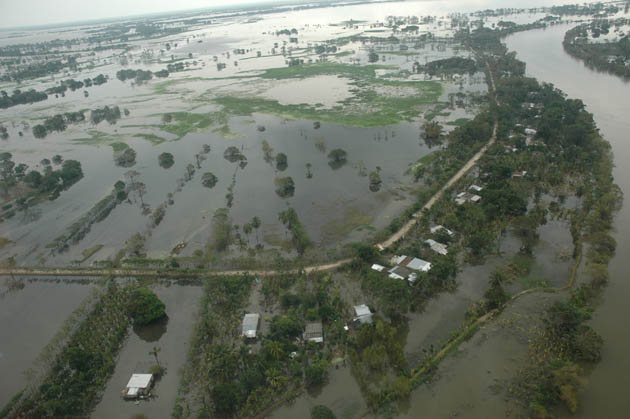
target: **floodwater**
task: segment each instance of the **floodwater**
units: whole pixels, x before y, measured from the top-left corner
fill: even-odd
[[[328,383],[318,390],[307,391],[295,400],[275,410],[269,417],[274,419],[303,418],[309,417],[310,410],[315,406],[320,405],[324,405],[331,409],[338,419],[348,419],[359,418],[365,413],[367,406],[356,381],[352,375],[350,364],[346,362],[330,369],[328,373]]]
[[[151,288],[165,304],[168,320],[155,325],[139,329],[130,328],[130,334],[119,354],[114,372],[108,382],[101,400],[90,417],[97,418],[130,417],[136,414],[143,414],[151,418],[168,417],[174,404],[180,379],[179,371],[183,367],[188,351],[188,343],[195,323],[194,318],[202,288],[195,286],[172,285],[168,286],[161,285]],[[155,364],[155,358],[149,353],[155,347],[159,348],[158,359],[160,365],[166,368],[166,374],[156,382],[152,390],[153,398],[147,401],[136,402],[122,400],[121,393],[133,373],[148,373],[150,367]]]
[[[324,124],[315,131],[311,121],[290,121],[266,115],[254,115],[250,118],[231,118],[228,122],[230,136],[214,132],[216,126],[199,133],[191,133],[174,142],[175,136],[161,130],[160,114],[173,111],[208,112],[221,110],[208,102],[214,95],[246,93],[272,97],[283,103],[320,103],[327,107],[347,97],[349,87],[344,79],[330,76],[278,83],[248,79],[225,79],[232,76],[254,76],[264,69],[285,66],[287,58],[277,51],[283,46],[301,56],[310,45],[330,39],[357,34],[370,29],[370,23],[386,19],[381,6],[369,4],[262,15],[260,20],[220,18],[214,24],[160,40],[134,41],[125,65],[113,51],[103,51],[92,57],[81,57],[97,66],[80,72],[66,72],[63,77],[83,78],[103,73],[110,77],[106,85],[89,87],[89,97],[83,98],[82,89],[32,105],[19,105],[3,111],[0,122],[6,126],[11,137],[1,145],[13,154],[15,163],[27,163],[31,169],[43,170],[39,160],[58,154],[81,161],[85,177],[55,201],[43,203],[0,224],[0,235],[15,242],[0,250],[0,260],[13,255],[21,266],[43,265],[60,266],[81,261],[85,265],[113,257],[134,232],[147,235],[146,249],[149,257],[165,257],[178,243],[187,242],[182,256],[204,247],[211,232],[211,219],[215,209],[227,206],[226,194],[232,186],[234,199],[230,215],[235,225],[243,225],[258,215],[269,238],[264,245],[272,247],[285,232],[276,215],[288,206],[294,207],[315,243],[325,247],[366,238],[370,231],[356,228],[367,225],[379,230],[413,201],[414,184],[404,171],[429,151],[419,139],[419,121],[369,129]],[[168,193],[174,194],[174,204],[166,207],[166,215],[159,226],[152,226],[149,217],[142,214],[139,197],[132,193],[130,201],[118,205],[104,221],[94,224],[85,238],[62,254],[54,255],[44,246],[67,232],[67,228],[90,210],[130,168],[139,172],[138,181],[147,185],[144,200],[153,211],[166,202]],[[117,104],[131,111],[115,125],[72,125],[63,133],[50,134],[43,140],[36,139],[21,125],[26,120],[32,125],[55,113]],[[471,11],[479,7],[478,2],[404,2],[388,4],[388,14],[442,16],[423,28],[441,36],[452,32],[445,14],[457,10]],[[114,73],[123,67],[159,71],[171,57],[184,58],[193,53],[188,71],[170,74],[165,92],[158,92],[160,79],[141,85],[117,80]],[[412,56],[386,54],[400,46],[376,45],[388,64],[410,71],[415,60],[422,62],[464,53],[444,43],[422,45]],[[461,83],[445,82],[444,102],[450,94],[483,92],[485,88],[482,75],[465,76]],[[329,56],[330,61],[349,63],[367,60],[368,48],[360,42],[351,42],[337,50],[345,56]],[[133,168],[116,167],[109,143],[124,142],[138,153]],[[288,154],[288,168],[282,171],[263,161],[262,140],[267,140],[275,152]],[[213,148],[191,181],[178,188],[177,182],[184,177],[187,164],[194,163],[203,143]],[[6,33],[12,42],[30,42],[50,36],[52,29]],[[296,187],[293,197],[281,198],[275,194],[274,178],[292,176]],[[243,170],[221,158],[227,146],[238,146],[249,161]],[[348,151],[348,164],[336,170],[328,166],[327,153],[336,147]],[[436,119],[443,123],[473,116],[475,107],[451,109]],[[380,166],[383,185],[378,193],[370,192],[367,174]],[[20,87],[42,90],[55,84],[57,77],[33,80]],[[300,41],[296,44],[274,34],[276,30],[297,27]],[[157,166],[157,156],[164,151],[175,155],[175,165],[168,170]],[[210,170],[218,177],[218,184],[210,191],[200,184],[200,176]],[[136,135],[153,133],[167,141],[155,146]],[[99,244],[103,248],[85,261],[81,252]],[[147,62],[140,56],[142,51],[152,51],[161,62]],[[85,28],[74,27],[65,35],[85,36]],[[166,41],[174,45],[169,54],[160,55]],[[350,19],[366,21],[356,25],[339,24]],[[307,180],[306,164],[310,164],[313,177]],[[216,61],[228,65],[224,70],[217,70]],[[531,20],[535,15],[523,14],[516,17]],[[233,54],[235,48],[245,49],[245,54]],[[311,52],[307,59],[315,60],[319,57]]]
[[[570,96],[582,99],[592,113],[603,136],[611,143],[615,162],[613,173],[616,182],[624,192],[623,207],[616,217],[614,236],[617,242],[616,255],[609,264],[611,279],[604,292],[601,305],[596,309],[591,324],[602,336],[604,340],[602,359],[589,376],[589,384],[581,398],[578,416],[583,418],[600,417],[619,418],[627,416],[630,405],[626,391],[630,386],[630,357],[630,335],[625,321],[630,315],[630,284],[627,279],[630,266],[627,256],[630,251],[630,170],[627,163],[630,159],[630,147],[628,142],[630,106],[630,85],[615,76],[590,69],[564,52],[561,44],[565,31],[571,27],[563,25],[545,30],[540,30],[516,34],[507,39],[508,49],[517,51],[517,57],[527,63],[527,72],[541,81],[551,82]]]
[[[9,289],[9,279],[2,279],[0,283],[0,372],[0,406],[4,406],[13,395],[26,387],[29,384],[24,372],[32,367],[36,368],[33,364],[38,357],[42,349],[56,334],[66,319],[94,289],[94,285],[84,285],[77,283],[58,283],[58,281],[21,280],[19,287],[13,286]]]

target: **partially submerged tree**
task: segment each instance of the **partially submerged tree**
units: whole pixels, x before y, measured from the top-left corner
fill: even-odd
[[[135,325],[140,326],[148,325],[166,317],[165,305],[157,296],[157,295],[147,288],[142,287],[135,290],[134,289],[132,298],[130,299],[129,314]]]

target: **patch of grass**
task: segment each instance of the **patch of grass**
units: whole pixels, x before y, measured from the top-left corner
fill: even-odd
[[[262,79],[274,79],[278,80],[294,78],[303,78],[324,75],[339,75],[355,79],[376,78],[376,70],[383,69],[396,69],[398,67],[381,65],[371,65],[363,66],[343,64],[334,62],[322,62],[324,63],[308,64],[295,66],[275,68],[265,70],[260,76]]]
[[[392,55],[407,56],[411,56],[420,55],[420,52],[414,51],[410,51],[406,50],[406,51],[401,50],[398,50],[394,51],[379,51],[379,54],[386,55]]]
[[[292,249],[292,244],[290,240],[286,238],[284,238],[281,234],[277,233],[264,233],[263,241],[270,245],[270,246],[279,247],[283,249]]]
[[[351,51],[347,50],[348,51],[344,51],[333,54],[333,56],[338,57],[342,57],[351,55],[355,52]]]
[[[0,249],[2,249],[11,243],[13,243],[14,242],[5,237],[0,236]]]
[[[83,263],[84,262],[104,247],[104,245],[100,244],[98,244],[86,249],[82,250],[83,259],[79,261],[79,263]]]
[[[207,80],[206,78],[198,77],[189,77],[191,78],[173,79],[167,80],[157,83],[151,86],[155,94],[177,94],[182,92],[176,91],[168,89],[176,85],[192,81],[203,80]]]
[[[7,403],[0,412],[0,419],[3,419],[8,417],[10,413],[20,400],[25,390],[22,390],[14,395]]]
[[[114,152],[121,152],[130,147],[125,143],[121,142],[114,142],[110,144],[109,144],[112,148]]]
[[[168,140],[162,137],[158,136],[154,134],[139,133],[134,135],[134,137],[141,138],[142,138],[150,142],[154,145],[158,145],[164,142],[168,141]]]
[[[322,109],[316,105],[300,104],[294,104],[284,105],[275,100],[253,97],[220,96],[214,99],[215,103],[222,105],[226,112],[234,115],[247,116],[257,112],[277,115],[285,118],[317,120],[350,126],[365,127],[383,126],[396,124],[402,121],[410,121],[418,116],[418,108],[423,105],[435,103],[441,94],[443,88],[440,83],[432,81],[411,82],[384,80],[374,78],[371,82],[361,81],[362,87],[355,96],[343,102],[344,107],[340,105],[326,109]],[[405,96],[382,96],[369,88],[370,84],[378,84],[388,87],[399,87],[403,86],[415,88],[417,94]]]
[[[451,113],[441,113],[444,109],[448,108],[448,104],[444,102],[438,102],[433,109],[428,111],[424,114],[424,118],[429,121],[433,120],[436,116],[447,116]]]
[[[350,207],[344,209],[344,215],[342,219],[334,219],[328,222],[322,229],[325,240],[332,240],[337,237],[342,237],[347,235],[354,230],[360,227],[367,228],[372,221],[373,217],[362,212],[359,208],[354,207]]]
[[[459,118],[455,120],[447,122],[446,125],[460,127],[458,126],[462,126],[471,120],[468,118]]]
[[[86,132],[91,136],[88,138],[80,138],[72,139],[72,142],[77,143],[88,145],[95,145],[106,144],[112,141],[123,138],[123,136],[119,134],[111,134],[100,131],[94,130],[90,130]]]
[[[171,134],[175,135],[180,139],[189,133],[204,130],[211,126],[217,119],[218,114],[202,114],[186,112],[176,112],[171,114],[173,118],[174,122],[160,126],[160,129]]]

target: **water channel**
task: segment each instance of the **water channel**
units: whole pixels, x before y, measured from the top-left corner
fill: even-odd
[[[547,29],[519,33],[507,39],[508,48],[517,52],[517,58],[526,62],[528,75],[535,77],[539,80],[552,83],[571,97],[582,99],[594,117],[602,135],[611,143],[616,166],[613,171],[615,181],[624,192],[624,204],[616,218],[614,236],[617,242],[616,255],[609,264],[611,279],[604,293],[601,305],[597,307],[591,324],[604,338],[602,360],[591,373],[588,386],[582,397],[578,416],[586,418],[599,417],[617,418],[627,417],[630,401],[627,396],[627,389],[630,385],[630,376],[627,372],[630,368],[630,334],[624,320],[630,315],[630,285],[626,276],[630,267],[630,263],[626,257],[630,249],[630,169],[627,163],[630,159],[630,145],[628,135],[630,131],[630,99],[630,84],[615,76],[590,69],[564,52],[562,45],[564,34],[572,26],[562,25]]]

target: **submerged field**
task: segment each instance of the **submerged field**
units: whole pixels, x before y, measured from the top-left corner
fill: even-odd
[[[8,373],[0,380],[0,407],[19,416],[163,417],[305,417],[330,410],[339,418],[438,416],[518,416],[575,413],[585,375],[580,366],[595,367],[603,342],[587,322],[609,276],[606,266],[616,246],[609,232],[622,195],[612,180],[612,156],[585,107],[550,86],[526,77],[525,67],[500,42],[509,31],[543,27],[550,21],[540,9],[452,14],[452,4],[387,3],[399,16],[382,16],[378,5],[366,5],[158,17],[121,35],[117,26],[97,25],[88,39],[84,28],[11,33],[0,41],[0,48],[63,37],[48,44],[61,69],[32,78],[38,67],[3,66],[1,132],[0,269],[9,274],[0,287],[0,359]],[[131,374],[151,372],[156,378],[150,398],[123,402],[121,393]],[[398,255],[412,255],[431,267],[402,280],[387,273]],[[245,313],[260,313],[258,339],[243,339],[240,324]],[[138,305],[149,296],[158,320],[147,326],[138,321]],[[13,277],[14,267],[35,268],[52,279]],[[356,323],[355,305],[368,304],[374,323]],[[323,344],[307,341],[303,331],[321,324]],[[120,35],[121,45],[99,37]],[[27,89],[50,92],[44,100]],[[77,62],[61,57],[76,52]],[[78,275],[71,282],[59,273]]]

